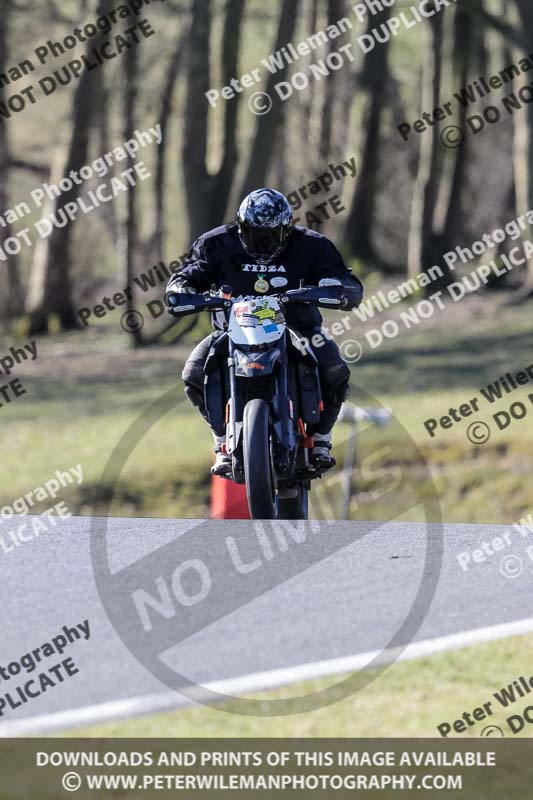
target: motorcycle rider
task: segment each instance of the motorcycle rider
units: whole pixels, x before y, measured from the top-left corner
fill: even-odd
[[[322,285],[337,286],[342,308],[349,310],[359,305],[363,295],[362,284],[345,265],[342,257],[331,241],[314,230],[294,225],[291,205],[283,194],[273,189],[263,188],[246,195],[239,208],[236,222],[221,226],[203,234],[195,241],[181,270],[170,278],[167,288],[167,307],[171,294],[190,294],[230,285],[235,298],[282,293],[288,290]],[[344,361],[335,342],[321,331],[322,317],[315,305],[296,302],[286,308],[287,325],[306,339],[317,360],[324,406],[317,424],[308,432],[314,439],[314,446],[310,453],[310,461],[321,471],[334,467],[336,461],[331,456],[331,432],[341,408],[349,393],[350,370]],[[204,365],[216,332],[201,341],[190,354],[182,373],[186,395],[207,420],[204,399]],[[225,438],[214,435],[216,460],[212,470],[213,474],[224,475],[231,472],[231,457],[225,453]]]

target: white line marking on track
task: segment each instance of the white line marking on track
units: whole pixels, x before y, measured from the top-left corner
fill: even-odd
[[[533,618],[486,627],[410,644],[401,652],[402,648],[370,652],[246,675],[206,685],[207,690],[227,695],[237,695],[284,686],[303,681],[362,670],[376,659],[375,667],[397,662],[412,660],[510,637],[533,633]],[[185,707],[197,705],[193,700],[176,692],[168,691],[163,693],[103,703],[71,710],[32,717],[17,721],[0,722],[0,738],[4,738],[49,733],[56,731],[90,726],[116,720],[159,713]],[[200,686],[197,695],[201,697],[202,690]]]

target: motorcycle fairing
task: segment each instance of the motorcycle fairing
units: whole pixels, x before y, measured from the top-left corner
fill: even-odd
[[[258,352],[243,352],[236,347],[234,351],[235,375],[240,378],[253,379],[262,376],[272,375],[276,364],[281,358],[281,352],[279,348],[274,348],[270,350]]]
[[[228,330],[231,340],[236,346],[243,345],[250,347],[274,343],[282,338],[286,330],[286,323],[278,301],[274,296],[252,298],[248,300],[235,303],[232,307],[228,326]]]

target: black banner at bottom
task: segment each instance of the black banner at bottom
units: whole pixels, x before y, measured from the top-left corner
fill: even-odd
[[[97,799],[110,797],[149,798],[176,796],[187,798],[249,798],[259,796],[267,798],[352,798],[356,796],[382,798],[464,798],[468,800],[512,800],[529,796],[533,782],[533,741],[525,739],[509,741],[498,738],[464,740],[290,739],[106,739],[22,739],[0,740],[0,800],[54,800],[68,796]]]

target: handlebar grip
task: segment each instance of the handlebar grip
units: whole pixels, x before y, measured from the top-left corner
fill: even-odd
[[[300,289],[291,290],[287,291],[282,299],[283,303],[300,302],[311,303],[318,306],[333,308],[342,308],[346,307],[346,300],[345,296],[347,289],[340,284],[330,284],[332,285],[307,287]]]
[[[169,293],[167,297],[167,311],[174,316],[184,316],[205,311],[221,309],[230,306],[231,302],[220,297],[211,297],[203,295],[194,295]]]

